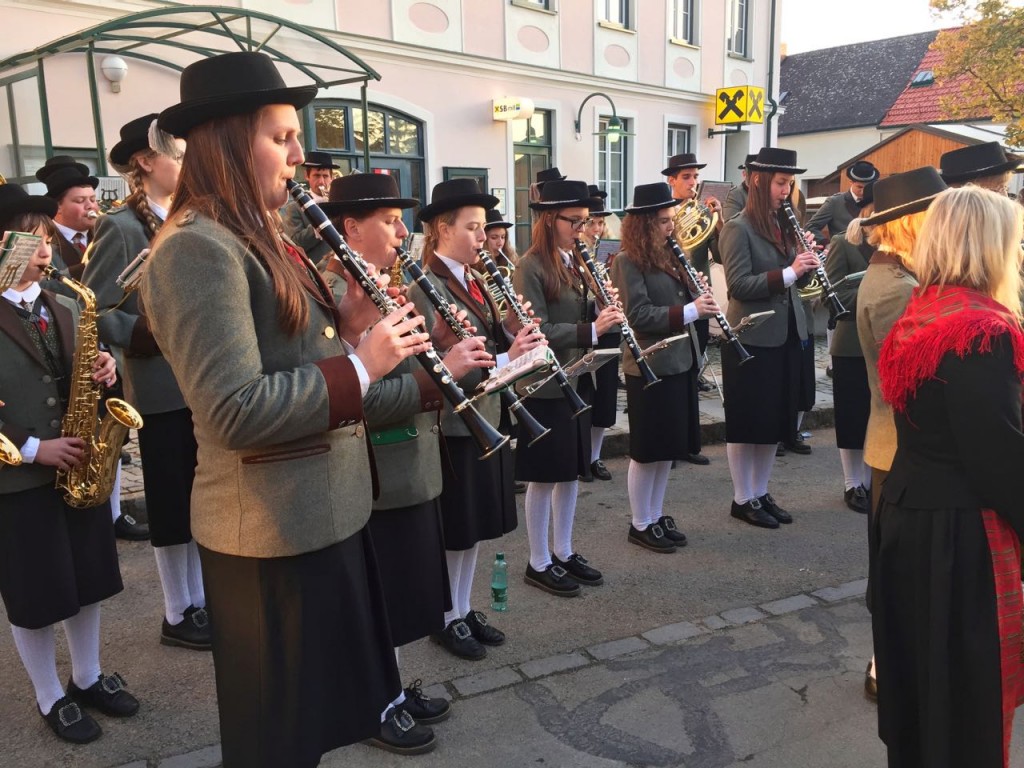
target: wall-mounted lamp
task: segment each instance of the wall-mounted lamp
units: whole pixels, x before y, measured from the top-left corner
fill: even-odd
[[[625,131],[622,120],[617,117],[615,105],[607,94],[600,92],[595,92],[588,95],[581,104],[574,122],[575,135],[578,142],[582,139],[581,122],[583,108],[590,99],[599,96],[607,100],[611,107],[612,113],[604,130],[596,132],[592,135],[604,135],[610,143],[617,143],[621,137],[635,135]]]
[[[109,81],[112,92],[119,93],[121,89],[121,83],[127,75],[128,71],[128,66],[124,59],[118,56],[108,56],[102,60],[100,67],[103,76]]]

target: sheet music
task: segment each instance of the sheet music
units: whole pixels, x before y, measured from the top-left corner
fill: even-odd
[[[38,248],[42,236],[20,232],[7,232],[0,248],[0,293],[19,283],[26,267]]]

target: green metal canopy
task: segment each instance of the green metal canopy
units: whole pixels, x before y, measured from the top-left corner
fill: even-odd
[[[92,102],[94,127],[101,174],[106,174],[106,156],[95,73],[95,55],[113,55],[142,61],[180,71],[195,60],[238,50],[263,52],[279,63],[284,78],[291,85],[306,84],[310,79],[320,88],[360,82],[364,123],[367,115],[367,82],[382,79],[377,72],[354,54],[321,32],[273,15],[251,10],[218,6],[179,6],[155,9],[123,16],[64,37],[0,61],[0,81],[37,76],[46,156],[53,154],[45,82],[44,61],[51,56],[69,53],[85,54]]]

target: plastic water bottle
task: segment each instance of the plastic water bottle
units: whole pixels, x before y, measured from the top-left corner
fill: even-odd
[[[502,613],[508,609],[507,586],[508,582],[507,575],[507,564],[505,560],[503,552],[497,552],[493,566],[491,584],[492,598],[491,609]]]

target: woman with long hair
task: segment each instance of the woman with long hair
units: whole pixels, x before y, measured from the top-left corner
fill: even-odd
[[[612,265],[612,279],[622,298],[627,318],[642,349],[668,337],[689,331],[692,337],[677,341],[646,359],[661,382],[646,391],[634,358],[624,359],[630,432],[628,489],[632,518],[627,541],[659,553],[670,552],[686,544],[686,536],[677,529],[674,519],[662,512],[672,462],[700,452],[700,432],[697,381],[698,360],[694,346],[696,339],[693,321],[712,316],[720,311],[709,290],[697,296],[699,288],[689,284],[684,269],[666,243],[674,228],[674,214],[677,204],[667,183],[654,183],[635,187],[632,207],[627,208],[621,234],[622,248]]]
[[[316,86],[287,87],[268,55],[240,51],[200,60],[182,71],[181,102],[159,114],[159,127],[189,141],[173,203],[153,246],[141,292],[153,332],[192,411],[199,456],[192,497],[192,528],[198,543],[212,621],[212,636],[224,767],[316,766],[325,751],[372,737],[409,752],[430,749],[434,735],[391,704],[402,694],[376,561],[367,525],[372,500],[372,474],[363,419],[363,396],[370,385],[407,357],[430,347],[410,304],[382,317],[337,306],[311,261],[281,238],[276,211],[289,199],[286,185],[303,159],[297,110],[315,97]]]
[[[878,503],[879,549],[872,569],[873,631],[877,659],[879,733],[887,747],[889,768],[1007,768],[1014,711],[1024,698],[1020,537],[1024,529],[1022,467],[1024,452],[1021,412],[1024,347],[1019,294],[1024,216],[1018,206],[1004,196],[980,188],[968,187],[941,192],[928,210],[912,252],[919,286],[883,344],[878,363],[882,395],[895,413],[897,448]]]

